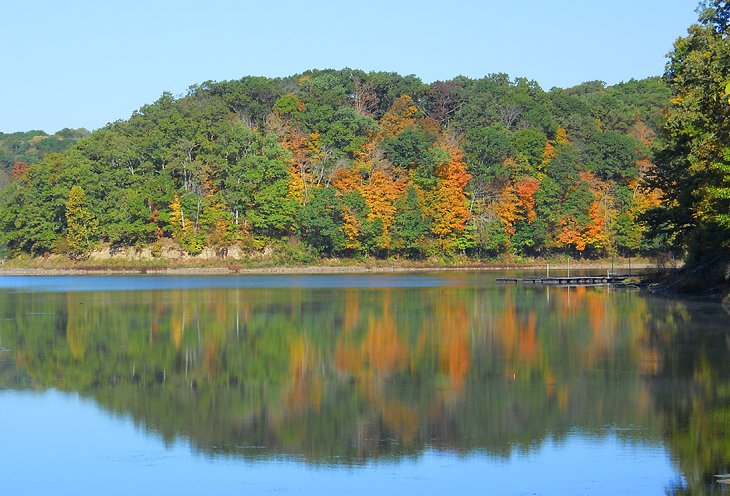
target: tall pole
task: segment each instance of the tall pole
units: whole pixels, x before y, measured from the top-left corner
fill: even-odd
[[[612,255],[611,271],[611,275],[615,274],[614,264],[615,258],[615,254]]]

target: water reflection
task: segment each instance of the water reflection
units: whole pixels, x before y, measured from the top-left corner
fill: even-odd
[[[365,283],[349,287],[229,288],[142,291],[38,292],[2,291],[0,302],[0,348],[11,350],[0,353],[0,388],[74,391],[162,436],[167,444],[186,438],[201,453],[256,459],[282,455],[320,464],[355,464],[443,450],[460,454],[479,452],[502,460],[572,438],[576,432],[598,438],[610,436],[628,443],[666,445],[686,480],[671,490],[677,493],[713,491],[713,475],[728,472],[730,413],[729,319],[713,307],[649,298],[636,293],[598,288],[549,289],[518,286],[499,287],[469,276],[450,277],[447,284],[437,285],[431,275],[424,287],[374,288]]]

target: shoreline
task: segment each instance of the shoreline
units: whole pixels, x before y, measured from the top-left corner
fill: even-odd
[[[290,275],[294,274],[305,275],[331,274],[410,273],[437,272],[466,272],[543,271],[547,270],[547,264],[531,264],[521,265],[499,264],[497,265],[473,265],[453,266],[445,265],[423,266],[368,266],[364,265],[340,266],[315,265],[307,266],[256,267],[252,268],[238,267],[135,267],[117,268],[113,267],[55,268],[33,268],[0,267],[0,276],[61,276],[84,275],[148,275],[152,276],[167,275]],[[611,263],[577,263],[568,265],[569,264],[550,264],[550,270],[566,271],[571,270],[611,270]],[[657,267],[653,264],[645,263],[637,263],[630,266],[631,270],[644,270]],[[614,271],[628,271],[629,264],[613,264]]]

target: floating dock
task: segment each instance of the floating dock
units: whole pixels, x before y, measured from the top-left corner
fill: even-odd
[[[521,282],[525,284],[561,286],[593,286],[611,284],[622,284],[630,275],[604,275],[602,276],[556,276],[546,277],[534,276],[518,278],[496,278],[496,282],[501,283],[514,283]]]

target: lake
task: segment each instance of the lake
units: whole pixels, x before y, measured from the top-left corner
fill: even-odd
[[[218,491],[252,494],[583,494],[598,495],[726,494],[714,476],[730,472],[730,318],[717,303],[669,299],[630,290],[606,287],[546,287],[495,283],[496,272],[440,272],[409,274],[316,275],[0,277],[0,483],[4,494],[206,494]]]

